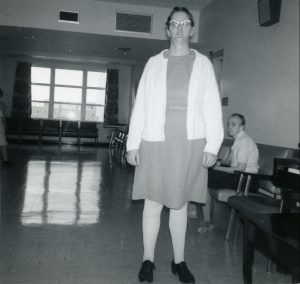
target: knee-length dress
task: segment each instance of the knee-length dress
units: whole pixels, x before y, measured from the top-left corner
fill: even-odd
[[[173,209],[179,209],[189,201],[193,201],[205,204],[207,191],[207,171],[203,166],[203,152],[206,141],[205,139],[187,140],[187,128],[186,124],[187,110],[187,104],[189,80],[193,66],[195,56],[192,51],[189,55],[183,56],[173,56],[163,55],[168,58],[167,71],[167,100],[164,131],[165,135],[165,141],[161,142],[150,142],[142,139],[139,151],[140,157],[140,164],[136,167],[133,186],[132,199],[150,199]]]

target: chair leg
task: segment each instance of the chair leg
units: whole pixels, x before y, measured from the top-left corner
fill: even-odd
[[[272,263],[272,259],[270,258],[268,259],[267,268],[267,272],[270,273],[271,273]]]
[[[211,197],[210,208],[210,218],[212,223],[215,223],[213,222],[214,218],[214,211],[216,207],[216,201],[214,197]]]
[[[227,229],[226,236],[225,238],[227,242],[229,241],[231,234],[234,222],[234,221],[236,214],[236,210],[232,208],[231,211],[230,217]]]
[[[111,135],[109,146],[110,149],[114,147],[115,137],[114,131]]]
[[[206,204],[205,205],[203,208],[203,221],[206,222],[213,223],[212,218],[212,203],[213,197],[211,196],[209,192],[207,192]]]
[[[123,144],[121,154],[121,155],[124,159],[126,155],[126,146],[127,145]]]
[[[236,246],[236,242],[239,228],[240,221],[239,217],[237,221],[236,220],[236,225],[234,235],[233,242],[234,246]]]

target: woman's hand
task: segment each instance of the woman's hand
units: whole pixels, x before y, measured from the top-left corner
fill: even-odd
[[[204,152],[203,162],[203,166],[206,168],[212,167],[216,162],[217,161],[217,157],[216,155],[209,152]]]
[[[139,164],[139,150],[131,150],[129,151],[128,151],[126,156],[127,160],[128,163],[134,166],[138,166]]]

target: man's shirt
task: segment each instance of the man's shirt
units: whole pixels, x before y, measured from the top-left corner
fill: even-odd
[[[236,138],[232,147],[231,148],[231,154],[230,158],[231,162],[231,167],[237,167],[238,163],[242,163],[246,164],[246,168],[245,170],[246,172],[255,173],[257,172],[259,167],[258,164],[259,156],[259,152],[256,143],[249,137],[245,131],[241,131]]]

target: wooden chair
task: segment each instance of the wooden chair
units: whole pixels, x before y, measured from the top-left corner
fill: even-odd
[[[275,212],[280,204],[281,189],[275,186],[272,180],[273,172],[273,162],[274,158],[286,158],[292,156],[293,152],[291,149],[263,145],[259,145],[260,158],[259,159],[259,175],[251,175],[244,173],[243,178],[244,184],[241,184],[240,178],[237,178],[238,172],[232,174],[228,173],[226,175],[231,175],[233,180],[236,180],[236,184],[230,188],[226,187],[222,188],[222,187],[215,188],[209,186],[209,193],[211,197],[211,201],[209,207],[213,215],[214,208],[218,202],[228,203],[229,198],[234,197],[239,191],[239,195],[243,195],[243,193],[247,185],[246,195],[249,195],[250,188],[257,188],[256,194],[253,194],[255,190],[252,190],[251,196],[251,200],[256,199],[255,204],[268,202],[273,204],[269,204],[269,210],[273,212],[275,209]],[[228,242],[231,238],[232,230],[236,228],[235,223],[235,215],[230,218],[225,238]],[[221,149],[218,156],[219,161],[228,155],[228,146],[225,146],[223,150]],[[252,182],[253,176],[255,181],[255,186]],[[234,243],[236,239],[236,232],[234,235]],[[222,175],[220,179],[222,183]],[[259,192],[263,192],[264,194],[258,193]],[[269,198],[266,198],[267,194]],[[234,213],[230,214],[234,215]]]
[[[300,160],[296,158],[283,159],[277,158],[274,161],[274,167],[273,182],[275,186],[281,188],[282,194],[282,198],[283,202],[282,203],[281,212],[287,213],[294,212],[300,212]]]
[[[125,128],[125,131],[124,128],[117,128],[112,131],[110,138],[109,149],[115,148],[119,148],[119,144],[122,142],[123,136],[123,135],[128,133]]]
[[[126,146],[128,134],[124,133],[123,132],[121,143],[120,141],[119,150],[119,154],[121,157],[125,157],[126,153]]]
[[[272,213],[281,212],[282,208],[281,196],[282,192],[282,188],[275,185],[273,181],[274,171],[274,160],[279,158],[284,159],[291,157],[293,153],[291,149],[274,147],[273,146],[259,145],[260,150],[259,169],[258,174],[241,173],[243,174],[247,180],[248,185],[244,192],[241,196],[235,198],[235,195],[229,196],[227,200],[231,199],[229,206],[233,206],[226,236],[226,241],[230,240],[234,222],[236,211],[243,210],[258,212]],[[250,186],[254,179],[257,187],[257,194],[249,193]],[[235,244],[237,234],[238,222],[237,224],[233,239]],[[249,197],[246,200],[245,197]]]
[[[248,213],[280,213],[282,206],[282,200],[276,197],[272,197],[259,192],[257,187],[257,192],[250,192],[251,183],[255,182],[257,185],[259,177],[265,177],[259,174],[240,172],[241,178],[245,181],[244,185],[239,192],[235,195],[228,198],[228,205],[232,208],[227,231],[226,236],[226,241],[230,241],[233,233],[233,240],[235,245],[238,228],[238,213],[241,211]]]
[[[261,193],[254,193],[249,192],[250,185],[253,180],[261,178],[266,178],[266,176],[259,174],[240,173],[246,180],[246,184],[244,192],[240,192],[236,195],[229,198],[228,203],[232,208],[227,232],[226,236],[226,240],[229,240],[232,229],[234,225],[235,219],[238,215],[240,213],[245,216],[252,214],[274,213],[295,212],[300,212],[299,201],[300,203],[299,174],[290,173],[287,169],[290,167],[299,170],[299,159],[290,159],[274,158],[273,174],[271,180],[273,185],[279,189],[281,193],[281,200]],[[271,269],[272,259],[269,260],[267,269],[268,273]],[[234,234],[234,242],[235,244],[237,229],[237,225]],[[238,219],[237,224],[238,226]]]
[[[282,158],[284,159],[293,157],[293,152],[291,149],[278,147],[267,145],[259,145],[259,151],[260,155],[259,164],[260,169],[259,170],[260,176],[258,180],[258,185],[261,191],[274,197],[281,195],[281,188],[274,185],[272,178],[274,169],[274,159],[278,158]]]
[[[116,129],[112,131],[111,137],[109,145],[109,153],[111,158],[114,157],[118,162],[125,163],[126,148],[126,144],[128,135],[128,126],[126,126],[120,129]]]
[[[237,195],[233,196],[228,199],[228,203],[232,208],[226,238],[227,242],[230,238],[230,235],[232,231],[234,220],[238,212],[243,211],[243,214],[264,213],[280,213],[284,211],[285,205],[283,201],[288,199],[286,198],[278,198],[263,194],[259,192],[253,193],[249,192],[250,185],[253,180],[259,180],[259,178],[264,178],[266,177],[260,174],[241,173],[241,176],[246,179],[246,183],[244,191],[240,191]],[[234,235],[234,240],[235,242],[237,229],[236,228]],[[287,195],[289,191],[285,191],[285,195]],[[282,187],[279,189],[282,191]],[[272,178],[274,181],[274,176]]]

